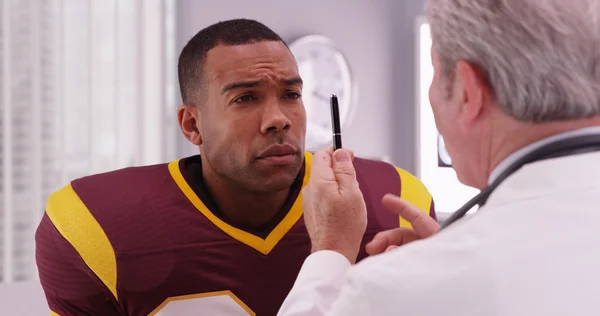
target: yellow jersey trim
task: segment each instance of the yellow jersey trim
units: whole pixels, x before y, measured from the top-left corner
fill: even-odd
[[[261,238],[250,233],[232,226],[216,216],[209,210],[192,189],[185,179],[179,167],[179,159],[170,163],[168,167],[171,175],[178,186],[187,198],[195,207],[199,211],[209,220],[220,229],[233,238],[253,248],[263,254],[268,254],[294,225],[295,225],[302,215],[302,197],[301,192],[287,214],[283,219],[271,232],[265,239]],[[312,158],[312,154],[305,152],[305,172],[302,187],[306,185],[310,177],[310,173]]]
[[[161,304],[151,312],[148,316],[153,316],[157,314],[157,313],[171,302],[187,300],[193,300],[193,299],[209,297],[220,296],[226,295],[230,297],[243,309],[247,312],[252,316],[256,316],[256,313],[251,310],[242,300],[230,291],[218,291],[214,292],[210,292],[206,293],[185,295],[170,297],[168,298]]]
[[[98,277],[110,291],[118,302],[117,289],[117,265],[115,252],[106,234],[84,203],[79,197],[70,184],[50,195],[46,209],[47,215],[60,234],[72,245],[87,265]]]
[[[168,303],[176,301],[187,300],[202,298],[221,296],[227,295],[231,298],[243,309],[252,316],[257,314],[251,310],[245,303],[229,290],[224,291],[220,291],[210,292],[198,294],[185,295],[167,298],[164,302],[151,312],[148,316],[153,316],[160,312]]]
[[[395,167],[400,177],[400,186],[401,188],[400,197],[418,208],[429,215],[432,200],[432,196],[423,183],[413,175],[401,168]],[[412,225],[406,220],[404,218],[400,217],[399,223],[401,227],[412,227]]]

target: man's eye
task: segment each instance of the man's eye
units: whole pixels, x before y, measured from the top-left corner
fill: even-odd
[[[242,103],[254,101],[255,99],[257,99],[250,95],[243,95],[235,100],[236,103]]]
[[[291,92],[286,95],[287,98],[296,99],[298,99],[302,96],[299,93],[295,92]]]

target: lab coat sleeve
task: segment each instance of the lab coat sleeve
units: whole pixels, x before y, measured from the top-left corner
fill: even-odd
[[[340,302],[335,302],[340,298],[340,293],[345,286],[347,273],[351,266],[350,262],[342,255],[333,251],[320,251],[312,254],[306,259],[292,289],[288,295],[278,313],[279,316],[299,316],[308,315],[312,316],[331,315],[333,303],[336,303],[336,309],[340,310]]]

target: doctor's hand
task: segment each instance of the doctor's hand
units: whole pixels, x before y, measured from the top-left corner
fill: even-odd
[[[366,245],[366,252],[370,255],[376,255],[393,249],[416,240],[424,239],[433,235],[440,230],[440,225],[431,217],[406,201],[397,196],[388,193],[382,200],[383,206],[390,211],[402,217],[412,224],[412,228],[406,228],[404,227],[392,229],[376,234],[372,241]]]
[[[302,201],[305,223],[312,242],[312,251],[331,250],[344,255],[351,263],[355,263],[367,224],[366,206],[356,178],[356,173],[352,162],[354,153],[346,149],[339,149],[334,152],[332,148],[318,152],[313,155],[312,168],[309,182],[304,189],[302,195]]]

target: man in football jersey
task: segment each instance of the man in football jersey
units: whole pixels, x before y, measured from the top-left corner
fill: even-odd
[[[200,154],[166,164],[125,169],[78,179],[51,195],[36,235],[36,255],[40,278],[52,313],[60,315],[180,315],[192,313],[206,315],[275,315],[291,287],[304,260],[310,253],[310,242],[302,217],[302,188],[309,179],[312,155],[304,151],[306,116],[301,97],[302,83],[294,56],[280,37],[260,22],[238,19],[218,23],[202,30],[191,39],[182,51],[179,60],[179,75],[183,104],[178,111],[179,124],[185,137],[199,148]],[[403,220],[385,211],[379,202],[386,193],[399,194],[434,217],[432,198],[422,183],[409,173],[386,163],[355,158],[354,162],[369,214],[369,225],[357,260],[367,256],[364,246],[377,232],[407,224]]]

